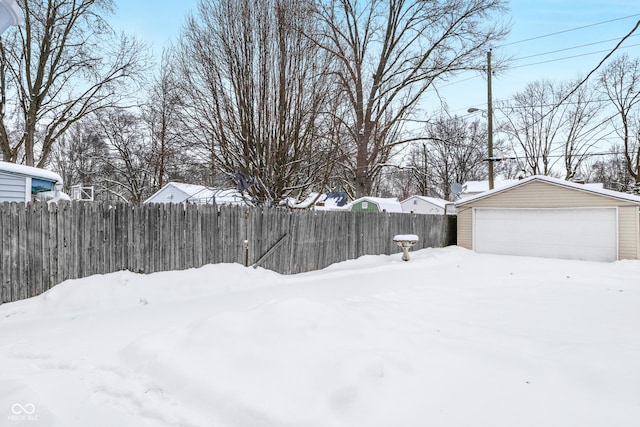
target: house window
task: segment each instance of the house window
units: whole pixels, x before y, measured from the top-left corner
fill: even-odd
[[[368,202],[364,201],[363,203],[362,201],[362,209],[368,209]]]
[[[414,199],[413,204],[416,205],[417,205],[417,199]]]
[[[48,191],[53,191],[54,189],[55,182],[47,180],[36,178],[32,178],[31,183],[31,187],[32,185],[31,191],[32,193],[36,193]]]

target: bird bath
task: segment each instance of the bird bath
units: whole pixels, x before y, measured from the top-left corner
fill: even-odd
[[[396,235],[393,239],[394,243],[402,249],[403,253],[402,258],[403,261],[409,261],[410,258],[408,253],[409,249],[415,245],[419,240],[417,235]]]

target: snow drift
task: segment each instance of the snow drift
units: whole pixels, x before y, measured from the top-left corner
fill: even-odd
[[[407,264],[399,256],[366,256],[316,272],[290,276],[234,265],[211,265],[192,270],[144,275],[122,272],[66,282],[36,298],[0,306],[0,425],[83,426],[227,426],[231,427],[424,426],[634,426],[640,418],[640,261],[602,263],[481,255],[458,248],[417,250]]]

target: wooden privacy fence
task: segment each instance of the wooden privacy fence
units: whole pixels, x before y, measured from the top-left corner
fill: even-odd
[[[192,268],[211,263],[240,263],[267,268],[283,274],[292,274],[320,269],[337,262],[353,259],[366,254],[398,254],[401,250],[391,241],[395,234],[415,234],[421,237],[415,249],[444,246],[452,240],[448,223],[453,219],[447,216],[388,213],[305,211],[200,205],[164,204],[133,205],[119,202],[64,202],[59,204],[33,203],[0,203],[0,303],[14,301],[37,295],[65,280],[124,270],[143,273]]]

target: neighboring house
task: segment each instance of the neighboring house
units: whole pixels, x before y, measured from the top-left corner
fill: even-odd
[[[363,197],[353,201],[350,205],[350,210],[353,211],[378,212],[388,212],[401,213],[403,212],[402,207],[397,198],[385,198],[367,197]]]
[[[297,201],[293,199],[288,199],[286,202],[286,206],[292,209],[303,209],[326,210],[349,210],[348,201],[348,197],[347,193],[341,192],[330,192],[323,194],[312,192],[302,201]]]
[[[455,209],[453,203],[443,199],[436,198],[417,195],[413,195],[401,202],[400,202],[404,212],[412,213],[441,215],[448,214],[455,214]]]
[[[316,210],[349,210],[348,200],[348,196],[346,192],[327,192],[325,196],[324,200],[317,202],[315,206]]]
[[[284,201],[283,205],[291,209],[295,209],[304,210],[313,208],[317,204],[326,199],[326,195],[314,192],[311,192],[304,200],[300,201],[293,198],[289,198]]]
[[[164,186],[145,201],[143,203],[182,203],[205,204],[213,204],[214,202],[219,205],[246,205],[245,199],[239,191],[234,189],[227,190],[213,189],[200,185],[188,184],[176,182],[170,182]]]
[[[68,200],[68,196],[61,191],[63,184],[62,178],[57,174],[53,172],[38,168],[0,161],[0,202],[10,201],[19,202],[27,202],[37,199],[45,201],[57,201],[63,199]]]
[[[457,233],[458,245],[482,253],[603,261],[611,261],[621,259],[640,259],[640,197],[628,194],[543,176],[532,176],[506,186],[457,202]]]

